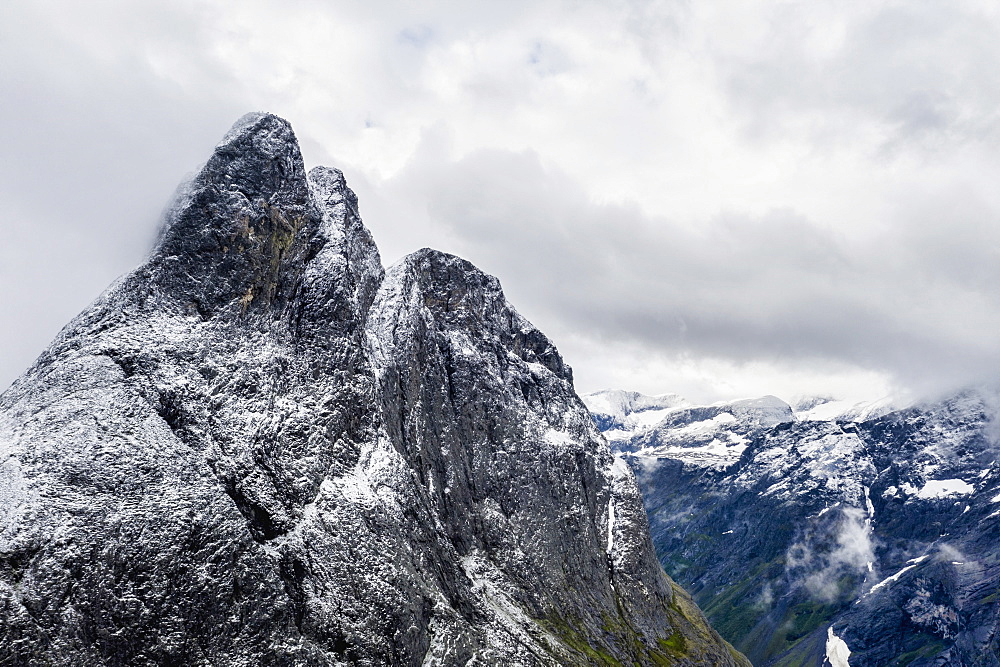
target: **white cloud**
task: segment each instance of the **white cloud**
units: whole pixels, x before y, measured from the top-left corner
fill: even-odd
[[[870,525],[865,519],[866,513],[859,508],[848,507],[842,509],[837,521],[831,524],[809,527],[801,539],[792,544],[786,552],[786,574],[792,586],[805,588],[813,598],[826,602],[842,601],[845,595],[852,596],[852,591],[845,587],[844,575],[852,575],[862,580],[872,572],[872,568],[877,559],[874,554],[876,546],[872,539]]]
[[[426,244],[458,252],[501,278],[515,304],[557,340],[586,390],[613,383],[653,392],[686,391],[703,398],[770,393],[880,393],[893,388],[921,391],[972,380],[1000,362],[997,242],[1000,197],[998,13],[988,2],[760,3],[605,2],[486,3],[220,2],[12,2],[0,30],[1,139],[6,147],[0,177],[5,245],[0,250],[0,278],[11,295],[0,314],[0,385],[24,368],[55,330],[118,274],[139,262],[173,186],[205,157],[229,124],[248,109],[267,109],[292,120],[308,162],[342,167],[361,198],[362,212],[389,260]]]

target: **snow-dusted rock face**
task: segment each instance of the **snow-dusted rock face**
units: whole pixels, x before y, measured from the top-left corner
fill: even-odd
[[[613,442],[614,447],[632,451],[627,460],[637,472],[658,553],[667,571],[691,591],[715,627],[758,665],[812,664],[889,665],[998,665],[1000,617],[1000,477],[997,423],[999,401],[995,389],[979,388],[944,400],[893,411],[885,403],[862,406],[826,405],[837,418],[821,419],[821,403],[804,402],[772,426],[761,420],[755,428],[736,418],[719,425],[712,437],[717,442],[746,437],[745,451],[729,463],[697,456],[676,443],[689,424],[669,417],[630,440]],[[729,425],[737,432],[719,435]]]
[[[0,665],[367,665],[748,664],[710,629],[693,603],[658,568],[633,474],[610,451],[573,391],[571,373],[549,340],[508,306],[497,281],[457,258],[425,249],[383,274],[378,253],[340,171],[318,167],[306,175],[294,136],[285,120],[253,113],[237,123],[173,206],[158,246],[147,263],[120,281],[64,329],[49,349],[0,399]]]

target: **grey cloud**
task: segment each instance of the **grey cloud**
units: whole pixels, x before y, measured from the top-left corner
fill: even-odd
[[[898,383],[918,392],[975,381],[1000,363],[1000,342],[992,326],[1000,323],[1000,295],[991,283],[996,264],[985,260],[996,252],[982,216],[957,216],[942,227],[930,207],[925,215],[910,210],[905,224],[893,226],[875,242],[860,243],[821,228],[791,210],[775,210],[759,218],[727,213],[696,227],[647,216],[636,206],[594,203],[601,193],[588,193],[565,174],[546,166],[531,152],[480,151],[454,163],[435,158],[411,164],[392,187],[425,197],[429,217],[447,229],[456,250],[501,277],[512,299],[539,322],[609,340],[632,339],[651,353],[706,355],[744,361],[767,359],[802,364],[839,361],[890,373]]]
[[[0,225],[6,241],[0,249],[0,277],[5,285],[2,314],[5,332],[0,360],[0,388],[22,371],[61,327],[118,276],[139,262],[151,244],[162,208],[182,175],[197,167],[235,117],[244,112],[243,104],[227,101],[226,83],[211,72],[211,58],[204,58],[205,80],[188,88],[157,76],[147,59],[128,57],[129,49],[98,52],[74,38],[73,30],[86,35],[91,27],[78,21],[127,23],[116,30],[106,26],[106,34],[142,42],[155,25],[157,40],[170,40],[197,61],[210,50],[200,40],[197,15],[180,26],[151,11],[130,18],[128,8],[80,6],[75,10],[41,3],[16,3],[6,8],[0,30],[0,59],[9,65],[0,69],[0,88],[7,103],[0,105],[0,138],[4,159],[0,161]]]
[[[5,156],[0,162],[0,278],[3,282],[0,388],[28,364],[57,330],[118,275],[140,261],[154,237],[160,210],[184,175],[197,167],[236,117],[261,107],[286,116],[295,126],[308,162],[344,167],[387,259],[428,244],[464,255],[500,277],[516,305],[547,331],[570,332],[593,341],[628,341],[642,354],[706,355],[738,361],[773,360],[814,368],[840,363],[885,370],[903,384],[922,387],[969,381],[999,366],[1000,202],[994,194],[1000,73],[994,23],[950,3],[917,3],[851,11],[832,5],[753,9],[769,21],[765,35],[740,47],[715,37],[719,16],[704,18],[704,7],[684,2],[484,5],[457,12],[451,3],[302,3],[244,5],[241,24],[221,3],[12,3],[0,24],[0,138]],[[650,215],[647,201],[625,202],[600,190],[600,182],[639,182],[653,200],[660,170],[676,179],[706,140],[705,154],[752,165],[757,157],[776,159],[774,169],[796,169],[781,148],[809,156],[802,181],[789,172],[775,178],[806,184],[828,154],[849,153],[848,168],[873,165],[858,136],[874,136],[883,161],[899,160],[899,172],[874,185],[865,202],[895,202],[883,212],[844,206],[859,216],[833,228],[819,225],[808,193],[798,201],[779,186],[767,192],[775,208],[751,215],[726,202],[724,189],[702,223]],[[363,151],[411,137],[400,126],[424,132],[426,140],[399,174]],[[830,16],[846,26],[841,41],[816,51],[812,31]],[[560,137],[538,153],[483,149],[475,146],[526,146],[540,126]],[[562,107],[546,93],[587,91],[592,80],[605,86]],[[586,158],[588,187],[565,171],[569,155]],[[332,47],[326,28],[359,38],[345,52]],[[457,161],[445,137],[458,125],[461,149]],[[684,61],[697,64],[677,79],[663,75]],[[595,36],[594,64],[578,50]],[[620,26],[622,42],[597,44]],[[634,61],[627,40],[637,40],[641,64]],[[527,110],[517,123],[502,125],[503,118]],[[591,164],[617,165],[603,174]],[[698,163],[693,174],[716,173]],[[234,43],[248,50],[233,60]],[[876,219],[881,228],[856,232]],[[690,210],[707,210],[694,196]]]
[[[731,96],[733,108],[744,114],[751,129],[778,137],[797,114],[810,113],[811,140],[836,146],[867,129],[883,133],[883,148],[888,154],[920,148],[933,151],[942,147],[991,136],[995,142],[997,129],[995,110],[1000,99],[1000,53],[996,47],[995,22],[975,9],[955,3],[916,2],[873,5],[868,12],[852,12],[846,8],[817,13],[804,6],[776,6],[767,11],[768,30],[753,51],[714,58]],[[842,41],[825,51],[815,45],[838,19],[846,25]]]

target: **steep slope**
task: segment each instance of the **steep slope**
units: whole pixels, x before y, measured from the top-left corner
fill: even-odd
[[[115,285],[63,330],[49,349],[0,399],[0,665],[244,665],[663,664],[746,664],[711,630],[689,598],[662,573],[654,555],[632,472],[615,460],[573,391],[570,372],[550,342],[507,304],[497,282],[458,258],[426,250],[401,261],[385,278],[374,242],[358,216],[356,199],[337,170],[317,168],[307,174],[289,124],[266,113],[241,118],[173,206],[157,247],[147,263]]]
[[[805,405],[781,423],[748,430],[745,421],[733,419],[718,429],[735,428],[738,433],[715,433],[716,440],[750,438],[739,458],[726,466],[678,447],[676,436],[658,448],[651,434],[671,429],[666,421],[613,446],[635,452],[628,460],[638,472],[655,544],[667,571],[689,589],[719,631],[759,665],[835,664],[837,651],[853,665],[1000,665],[998,636],[1000,561],[996,546],[1000,530],[1000,472],[997,468],[997,391],[985,388],[882,415],[883,406],[853,406],[848,412],[858,419],[814,420],[816,406]]]

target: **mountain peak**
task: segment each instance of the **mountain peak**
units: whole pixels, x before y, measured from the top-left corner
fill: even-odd
[[[308,176],[309,182],[312,187],[314,195],[322,205],[327,207],[334,206],[345,200],[356,206],[357,202],[356,196],[347,185],[345,176],[340,169],[323,166],[317,166],[310,170]]]
[[[205,185],[212,184],[221,189],[240,192],[249,200],[261,199],[272,205],[281,205],[286,197],[305,194],[306,175],[299,145],[291,126],[286,120],[269,113],[256,112],[244,115],[232,127],[217,146],[197,178]]]
[[[386,277],[387,283],[396,283],[398,291],[419,296],[410,303],[420,305],[439,329],[460,332],[476,345],[493,344],[499,349],[509,350],[526,362],[539,364],[572,385],[572,372],[548,337],[517,312],[507,300],[498,279],[484,272],[465,259],[438,250],[423,248],[405,257],[390,269]]]
[[[220,147],[249,136],[256,136],[262,133],[269,134],[283,134],[294,142],[294,133],[288,121],[270,112],[254,111],[245,114],[234,122],[217,146]]]
[[[0,664],[280,664],[284,665],[619,664],[744,664],[657,566],[634,475],[614,457],[573,390],[570,372],[550,340],[508,304],[498,281],[457,256],[421,250],[384,273],[374,241],[361,222],[355,199],[339,170],[319,168],[307,175],[289,124],[270,114],[251,114],[238,121],[170,211],[162,240],[150,259],[81,314],[23,378],[0,397],[0,439],[9,454],[0,475]]]
[[[207,318],[226,307],[243,313],[253,303],[268,303],[283,296],[282,266],[295,252],[293,246],[301,231],[319,219],[315,204],[311,199],[302,156],[289,122],[271,114],[251,113],[238,120],[217,147],[203,168],[186,186],[167,215],[160,243],[152,256],[153,284],[164,294],[192,307]]]

